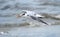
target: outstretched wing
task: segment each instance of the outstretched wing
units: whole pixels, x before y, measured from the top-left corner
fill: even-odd
[[[48,25],[48,24],[39,18],[38,17],[30,16],[32,19],[36,20],[45,24]]]

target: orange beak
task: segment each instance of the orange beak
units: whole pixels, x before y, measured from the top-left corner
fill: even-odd
[[[23,16],[24,15],[16,14],[17,19],[18,18]]]

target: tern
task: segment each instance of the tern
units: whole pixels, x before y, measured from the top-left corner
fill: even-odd
[[[40,19],[45,17],[41,15],[34,12],[34,11],[22,10],[22,14],[17,15],[17,17],[20,17],[25,16],[26,18],[26,16],[30,17],[34,20],[39,21],[37,22],[41,22],[47,25],[49,24],[44,21]]]

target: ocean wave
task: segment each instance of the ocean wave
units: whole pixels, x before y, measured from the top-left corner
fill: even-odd
[[[35,6],[40,6],[40,5],[50,5],[50,6],[53,5],[53,6],[60,6],[60,2],[54,2],[54,1],[52,2],[52,0],[49,2],[49,1],[40,0],[40,2],[38,1],[35,2],[33,1],[34,3],[31,2],[31,3],[28,3],[28,2],[25,3],[21,1],[14,0],[14,1],[11,0],[0,1],[0,2],[3,2],[0,4],[0,10],[7,10],[7,9],[10,9],[10,10],[13,9],[14,10],[14,9],[20,10],[21,9],[21,10],[34,10]],[[14,4],[13,2],[15,2]],[[31,4],[31,3],[33,3]],[[41,1],[42,1],[42,2]],[[5,2],[5,3],[4,3]],[[21,2],[22,2],[22,3]],[[36,3],[36,4],[35,4]]]
[[[49,5],[52,6],[50,5],[55,6],[60,6],[60,1],[58,0],[37,0],[34,2],[38,2],[39,5]]]
[[[17,15],[15,14],[0,14],[0,17],[11,17]]]
[[[41,4],[39,5],[45,5],[56,6],[60,6],[60,2],[44,2]]]
[[[24,23],[10,23],[0,24],[0,27],[20,27],[29,26],[30,24],[26,22]]]
[[[46,17],[44,18],[49,18],[57,20],[60,20],[59,16],[60,18],[60,14],[53,14],[43,13],[42,15]]]
[[[11,7],[9,6],[11,5],[7,5],[2,8],[0,10],[5,10]]]

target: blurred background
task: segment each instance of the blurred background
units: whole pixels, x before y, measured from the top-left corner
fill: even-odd
[[[16,17],[16,13],[17,14],[23,13],[20,11],[25,10],[35,11],[35,12],[43,15],[47,18],[50,18],[48,19],[43,19],[46,21],[47,20],[50,24],[54,22],[54,23],[60,20],[60,16],[59,18],[60,14],[60,0],[0,0],[0,25],[7,25],[9,24],[9,27],[11,25],[15,25],[19,24],[23,22],[27,22],[25,21],[30,20],[32,19],[25,18],[21,18],[17,19]],[[56,21],[56,19],[57,19],[57,20]],[[60,22],[59,21],[59,23],[60,23]],[[3,26],[1,26],[1,27],[2,27]]]
[[[1,36],[0,37],[19,37],[19,36],[26,37],[27,35],[31,37],[37,37],[38,36],[38,37],[45,37],[46,36],[46,37],[59,37],[60,36],[60,29],[59,28],[60,28],[60,0],[0,0],[0,34]],[[38,22],[34,21],[27,17],[27,18],[22,17],[22,18],[16,18],[16,14],[21,14],[22,12],[21,12],[23,10],[35,11],[36,13],[38,13],[46,17],[44,19],[41,19],[48,23],[48,24],[51,24],[51,25],[56,25],[56,26],[52,26],[52,27],[50,26],[50,27],[49,26],[45,28],[43,26],[42,29],[40,30],[40,28],[29,28],[29,26],[28,25],[32,26],[31,25],[34,25],[34,24],[39,24],[38,26],[37,25],[35,27],[37,26],[38,27],[39,25],[42,25],[42,23],[38,23]],[[27,28],[24,27],[24,26],[27,26]],[[20,27],[24,27],[24,28],[20,28]],[[4,34],[4,35],[1,35],[1,34]],[[10,31],[11,29],[12,31]],[[40,33],[41,35],[39,35]],[[19,27],[19,28],[16,27]],[[18,35],[21,34],[21,35]],[[21,29],[19,30],[19,29]],[[31,31],[31,30],[33,30]],[[20,31],[22,31],[20,32]],[[30,32],[32,32],[30,33]],[[46,34],[46,33],[48,33]],[[25,35],[25,34],[27,34]],[[31,25],[30,25],[31,24]],[[17,30],[18,29],[18,30]],[[9,32],[8,32],[9,31]],[[41,32],[40,32],[41,31]],[[41,34],[42,33],[42,34]],[[5,34],[6,34],[6,35]],[[48,35],[48,36],[47,36]]]

